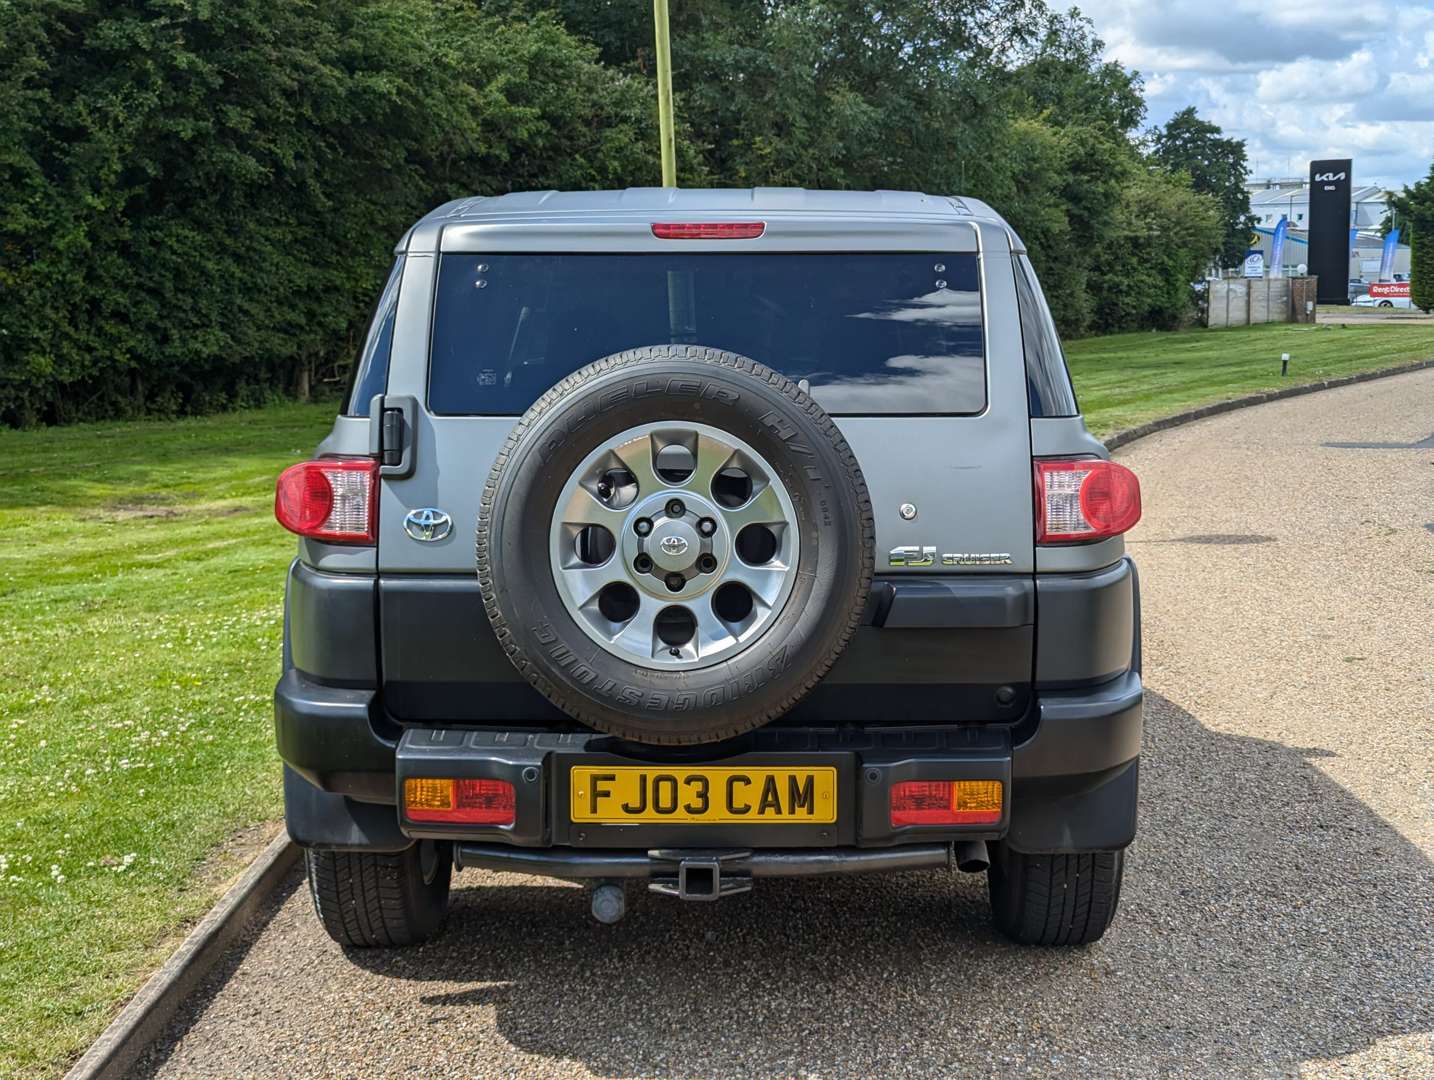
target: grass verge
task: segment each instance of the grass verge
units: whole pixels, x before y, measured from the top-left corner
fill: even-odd
[[[330,424],[331,406],[284,406],[199,420],[92,425],[36,432],[0,432],[0,531],[0,857],[0,1075],[53,1074],[82,1050],[218,893],[227,869],[212,856],[237,834],[280,816],[279,767],[273,752],[270,696],[278,668],[283,569],[294,547],[271,519],[272,479],[283,465],[306,456]],[[1434,356],[1434,326],[1290,326],[1118,336],[1072,343],[1069,358],[1087,420],[1101,434],[1191,407],[1300,380],[1313,380]],[[1278,376],[1281,351],[1294,356],[1290,380]]]
[[[282,571],[293,545],[270,516],[275,470],[310,453],[332,416],[332,407],[284,406],[263,411],[170,423],[108,424],[29,432],[0,432],[0,535],[0,828],[0,1075],[50,1075],[80,1052],[176,942],[176,932],[208,908],[232,868],[211,855],[239,831],[281,815],[270,701],[280,650]]]
[[[1081,408],[1091,429],[1100,436],[1182,410],[1284,386],[1315,381],[1434,357],[1434,325],[1313,325],[1269,324],[1246,328],[1115,335],[1069,342],[1067,356]],[[1280,356],[1291,354],[1290,376],[1280,376]]]

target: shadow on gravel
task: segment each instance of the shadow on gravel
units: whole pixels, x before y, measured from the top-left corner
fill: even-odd
[[[578,1061],[599,1074],[754,1074],[889,1069],[898,1061],[923,1072],[981,1062],[1138,1071],[1158,1065],[1222,1076],[1355,1052],[1379,1038],[1434,1027],[1433,868],[1419,851],[1310,763],[1324,753],[1210,732],[1186,711],[1153,694],[1149,695],[1140,838],[1133,849],[1119,919],[1103,943],[1075,952],[1022,949],[1004,943],[988,926],[982,878],[929,873],[890,878],[758,883],[757,892],[711,905],[679,903],[633,890],[629,917],[611,929],[590,922],[580,890],[543,884],[459,889],[444,941],[417,953],[352,953],[348,959],[381,976],[448,984],[420,997],[430,1024],[460,1023],[467,1009],[493,1007],[500,1032],[522,1051]]]

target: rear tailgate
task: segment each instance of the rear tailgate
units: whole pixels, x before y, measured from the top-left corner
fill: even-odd
[[[961,356],[899,355],[875,367],[896,373],[876,391],[866,387],[872,371],[842,372],[820,357],[774,363],[799,347],[716,337],[724,323],[702,317],[720,301],[707,263],[692,261],[694,287],[660,315],[675,340],[694,332],[700,342],[752,355],[812,384],[813,396],[829,408],[857,454],[874,501],[878,579],[865,625],[821,686],[789,718],[793,721],[903,722],[1016,719],[1029,702],[1034,646],[1034,563],[1029,430],[1023,361],[1007,237],[996,227],[946,223],[939,253],[892,256],[892,276],[918,269],[931,279],[905,308],[886,297],[839,327],[867,333],[874,318],[899,327],[958,308],[963,330]],[[518,411],[575,365],[648,341],[656,331],[620,311],[623,295],[647,296],[631,262],[614,271],[589,255],[580,304],[555,302],[575,290],[553,289],[541,304],[537,284],[571,272],[571,265],[518,263],[516,257],[457,250],[433,255],[408,255],[388,393],[416,397],[412,475],[384,478],[379,519],[381,666],[386,706],[401,721],[431,723],[564,724],[561,715],[517,675],[490,632],[475,580],[473,535],[483,483]],[[416,541],[404,528],[407,514],[431,508],[444,511],[455,523],[449,536],[435,542]],[[816,290],[844,275],[835,261],[823,276],[791,255],[773,255],[801,286]],[[446,324],[474,303],[491,331],[486,349]],[[757,300],[785,305],[778,328],[812,313],[784,296]],[[580,338],[579,352],[554,364],[556,332]],[[765,263],[721,279],[760,283]],[[680,276],[688,265],[669,262],[663,272]],[[946,414],[932,412],[931,402],[953,403]],[[623,288],[603,292],[609,278]],[[508,415],[480,415],[485,406]]]

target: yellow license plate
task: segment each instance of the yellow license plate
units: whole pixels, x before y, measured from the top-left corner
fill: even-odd
[[[573,822],[593,823],[685,822],[690,823],[833,823],[837,817],[837,770],[833,767],[788,768],[664,768],[624,766],[574,766],[570,773],[570,809]]]

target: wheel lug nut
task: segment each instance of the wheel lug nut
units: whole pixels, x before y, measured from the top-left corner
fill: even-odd
[[[710,554],[703,554],[698,561],[698,567],[701,572],[706,573],[711,573],[717,569],[717,561],[715,557]]]
[[[676,573],[671,573],[666,576],[665,581],[667,587],[670,591],[677,592],[682,590],[686,583],[686,579],[683,575]]]
[[[645,554],[639,554],[634,561],[634,569],[639,573],[645,574],[651,571],[653,564],[651,558]]]
[[[711,518],[702,518],[698,523],[698,531],[705,536],[710,536],[714,534],[717,526],[715,520]]]
[[[667,504],[666,511],[668,517],[677,518],[684,516],[685,512],[684,504],[679,499],[673,499]]]
[[[649,518],[639,518],[634,524],[634,529],[638,536],[646,536],[650,534],[654,525]]]

